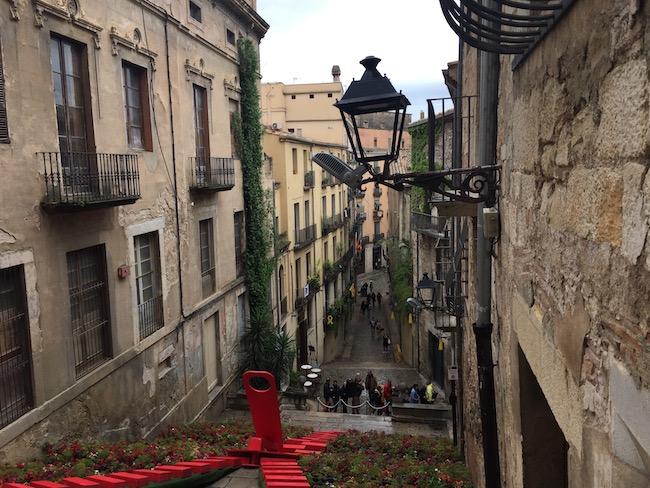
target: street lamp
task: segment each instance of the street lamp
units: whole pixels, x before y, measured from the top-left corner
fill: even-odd
[[[390,171],[390,163],[396,160],[399,153],[407,107],[410,103],[406,96],[397,92],[388,78],[377,71],[377,65],[382,60],[373,56],[368,56],[360,62],[364,67],[365,71],[360,80],[352,82],[341,99],[333,105],[339,109],[354,155],[354,159],[371,171],[375,171],[368,163],[375,161],[384,161],[383,172],[387,175]],[[392,115],[392,131],[391,144],[385,151],[375,148],[364,148],[358,129],[363,125],[363,116],[379,113]]]
[[[426,308],[435,309],[436,305],[436,292],[438,284],[429,278],[428,273],[425,272],[422,279],[417,283],[416,287],[418,299],[423,305]]]
[[[317,153],[312,156],[312,160],[326,171],[355,190],[360,190],[364,184],[372,182],[381,184],[400,191],[409,186],[421,187],[444,196],[451,200],[472,203],[484,203],[489,207],[494,206],[500,166],[482,166],[471,168],[459,168],[436,171],[405,173],[391,173],[391,163],[397,160],[400,149],[406,108],[410,103],[405,95],[396,91],[389,79],[376,69],[380,59],[373,56],[369,56],[360,62],[366,68],[361,80],[352,82],[341,99],[333,105],[339,109],[354,156],[355,163],[350,164],[328,153]],[[391,146],[385,151],[372,147],[364,147],[359,130],[363,128],[362,116],[368,116],[372,114],[390,114],[393,120]],[[370,163],[374,161],[384,161],[378,172]]]

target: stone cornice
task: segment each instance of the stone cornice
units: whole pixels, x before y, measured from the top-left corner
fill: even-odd
[[[67,9],[60,5],[52,4],[44,0],[32,0],[35,11],[35,26],[39,28],[43,28],[46,19],[45,15],[48,14],[61,20],[65,20],[94,34],[95,48],[100,50],[101,46],[99,36],[103,28],[82,18],[77,13],[72,13]]]
[[[118,56],[120,46],[122,46],[145,55],[153,60],[159,55],[157,53],[146,48],[139,43],[119,34],[116,27],[112,26],[110,31],[110,35],[112,47],[112,53],[114,56]]]

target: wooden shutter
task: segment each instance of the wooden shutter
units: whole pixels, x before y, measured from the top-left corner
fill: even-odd
[[[0,45],[0,143],[10,143],[9,136],[7,117],[6,110],[6,102],[5,91],[4,76],[2,60],[2,54],[1,43]]]

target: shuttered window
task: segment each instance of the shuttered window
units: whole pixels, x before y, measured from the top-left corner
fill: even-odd
[[[2,55],[2,47],[0,42],[0,143],[10,143],[9,137],[8,124],[7,119],[5,90],[4,73]]]

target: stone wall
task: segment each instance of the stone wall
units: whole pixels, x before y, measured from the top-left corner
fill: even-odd
[[[501,57],[499,92],[497,162],[503,166],[500,200],[501,230],[493,262],[493,305],[495,374],[502,478],[507,486],[523,486],[526,458],[522,451],[518,347],[523,353],[568,444],[567,463],[569,486],[647,486],[650,482],[650,423],[638,420],[648,417],[650,378],[650,300],[650,247],[648,241],[650,208],[648,166],[649,130],[648,51],[646,32],[650,18],[650,6],[637,2],[595,0],[578,1],[518,68],[513,70],[510,57]],[[469,402],[466,426],[468,453],[481,444],[472,420],[477,404]],[[473,51],[465,58],[465,94],[478,71]],[[466,350],[467,367],[472,368],[470,350]],[[465,388],[473,389],[470,376]]]

